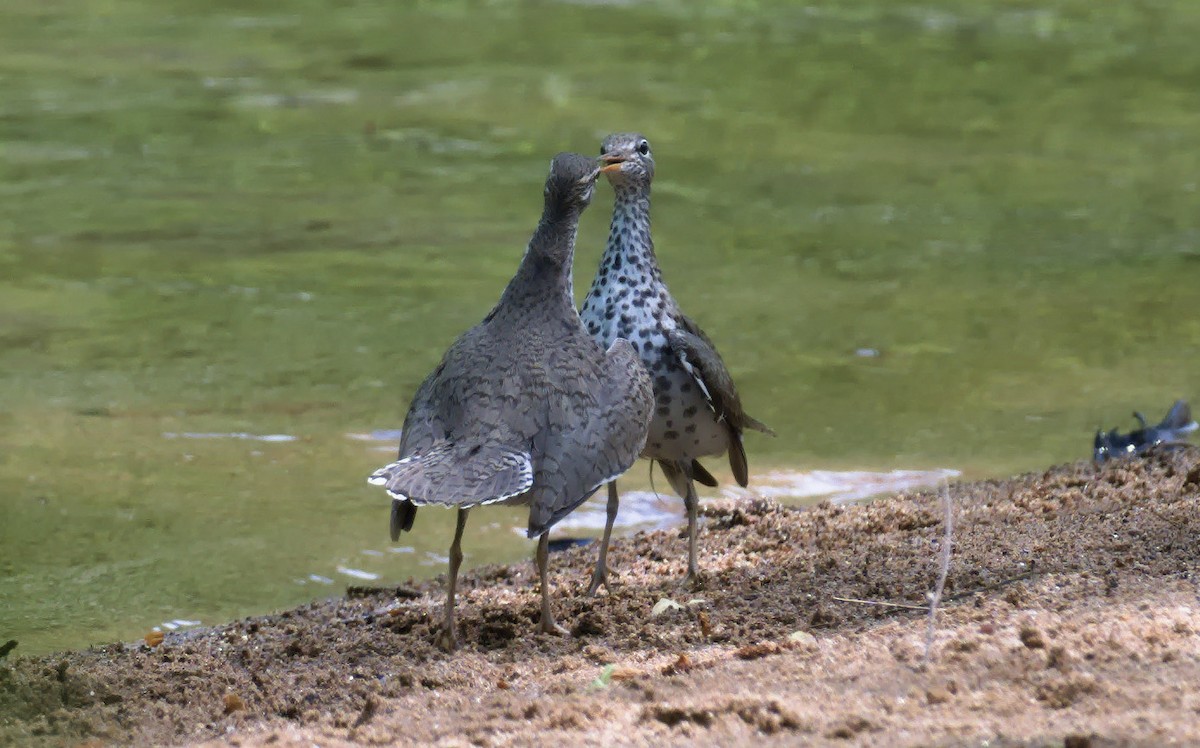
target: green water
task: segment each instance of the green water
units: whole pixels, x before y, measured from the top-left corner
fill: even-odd
[[[385,498],[363,478],[389,455],[345,434],[399,426],[412,392],[453,337],[485,315],[515,267],[538,214],[545,168],[557,150],[595,151],[610,130],[641,129],[656,147],[655,228],[660,257],[675,295],[720,345],[752,412],[779,431],[779,439],[749,438],[752,465],[834,468],[955,467],[972,476],[1005,474],[1087,456],[1094,427],[1126,425],[1134,407],[1160,416],[1174,398],[1199,396],[1200,6],[1187,0],[1136,3],[871,0],[800,5],[743,0],[634,3],[178,2],[9,0],[0,11],[0,636],[20,639],[24,654],[136,637],[174,617],[216,622],[339,592],[338,565],[378,572],[383,583],[440,572],[453,521],[447,512],[423,511],[409,554],[388,552]],[[469,563],[523,557],[530,546],[509,531],[518,514],[477,511],[465,543]],[[586,289],[606,235],[609,192],[603,185],[582,226],[576,281]],[[285,433],[293,443],[163,438],[173,432]]]

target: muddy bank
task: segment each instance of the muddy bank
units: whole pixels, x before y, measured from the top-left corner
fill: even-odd
[[[941,497],[937,491],[897,495],[865,506],[822,505],[796,511],[765,500],[710,504],[700,540],[707,585],[694,593],[679,590],[686,549],[677,532],[647,533],[617,541],[610,556],[621,582],[611,595],[583,598],[596,547],[574,548],[551,557],[556,612],[573,637],[533,636],[538,611],[533,564],[480,568],[464,576],[459,599],[461,651],[445,656],[432,643],[444,593],[436,581],[384,592],[371,591],[210,629],[166,636],[159,646],[123,645],[0,663],[0,743],[73,744],[81,741],[270,744],[429,742],[463,745],[528,744],[534,740],[594,744],[728,743],[749,738],[786,744],[952,745],[987,740],[993,745],[1113,745],[1200,741],[1200,608],[1195,581],[1200,554],[1200,455],[1190,448],[1099,468],[1083,462],[1009,480],[951,485],[955,518],[953,555],[927,666],[925,614],[919,608],[936,580],[943,534]],[[653,616],[663,598],[680,604]]]

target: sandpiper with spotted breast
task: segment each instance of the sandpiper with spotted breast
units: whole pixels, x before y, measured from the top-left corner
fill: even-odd
[[[718,483],[697,459],[727,453],[734,478],[744,488],[748,483],[748,468],[741,435],[746,428],[773,434],[771,430],[744,411],[733,380],[713,343],[694,321],[682,313],[663,280],[651,236],[650,195],[655,165],[648,140],[635,132],[607,136],[602,145],[603,172],[616,193],[608,243],[580,314],[588,331],[603,346],[622,338],[631,341],[653,381],[656,404],[643,456],[657,461],[674,490],[684,499],[688,517],[688,569],[685,583],[699,582],[696,547],[698,503],[694,482],[714,487]],[[620,500],[615,480],[608,484],[607,522],[589,593],[608,583],[607,549]]]

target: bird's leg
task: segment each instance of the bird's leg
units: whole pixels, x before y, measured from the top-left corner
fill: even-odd
[[[541,592],[541,615],[538,627],[539,632],[565,636],[569,636],[569,631],[556,623],[551,610],[549,591],[549,585],[547,573],[548,559],[548,531],[540,536],[536,552],[536,562],[540,578]]]
[[[449,551],[449,570],[444,621],[442,628],[437,637],[437,645],[449,653],[457,647],[457,642],[455,622],[455,600],[457,579],[458,573],[463,556],[461,550],[461,539],[464,531],[469,509],[458,508],[456,527],[454,538]]]
[[[608,496],[606,525],[602,539],[597,564],[587,593],[590,597],[595,594],[600,586],[604,586],[606,590],[612,591],[607,577],[610,571],[607,562],[607,552],[612,531],[619,507],[619,496],[615,479],[608,484]]]
[[[690,475],[686,475],[687,487],[684,499],[688,520],[688,569],[687,574],[682,583],[686,587],[693,589],[700,589],[703,585],[703,580],[697,562],[697,540],[698,500],[694,482]]]

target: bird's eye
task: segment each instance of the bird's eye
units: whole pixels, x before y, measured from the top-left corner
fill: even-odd
[[[638,142],[637,149],[638,153],[644,156],[650,154],[650,147],[648,141],[644,140]]]

